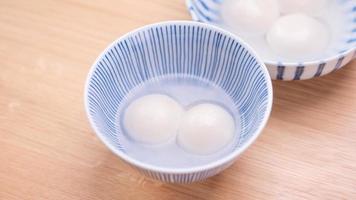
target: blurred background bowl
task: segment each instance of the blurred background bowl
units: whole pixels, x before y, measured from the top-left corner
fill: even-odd
[[[331,48],[328,48],[328,52],[315,59],[303,59],[299,61],[292,62],[277,58],[279,56],[270,56],[270,51],[258,47],[253,49],[260,55],[266,65],[272,79],[279,80],[299,80],[308,79],[325,75],[331,72],[339,69],[351,61],[355,56],[356,32],[356,2],[351,0],[334,0],[325,13],[326,15],[323,19],[325,22],[331,24],[330,28],[335,30],[331,30],[331,32],[338,32],[334,43]],[[186,0],[186,5],[193,19],[193,20],[215,25],[230,31],[234,33],[234,31],[226,25],[221,14],[221,10],[226,0]],[[336,12],[335,16],[328,14]],[[334,19],[338,17],[338,21]],[[251,44],[253,48],[255,46]]]

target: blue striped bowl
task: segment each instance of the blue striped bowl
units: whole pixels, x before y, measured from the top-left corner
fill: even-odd
[[[342,13],[343,20],[345,24],[342,28],[343,33],[338,40],[337,44],[321,59],[313,60],[301,60],[297,62],[286,62],[279,60],[264,58],[261,54],[263,50],[255,49],[261,56],[269,71],[271,78],[277,80],[299,80],[308,79],[325,75],[338,69],[344,66],[352,60],[356,55],[356,2],[353,0],[335,0],[338,8],[338,12]],[[193,19],[197,21],[215,25],[229,30],[221,16],[221,8],[225,0],[186,0],[186,4],[190,12]],[[327,17],[332,19],[334,17]]]
[[[85,106],[89,120],[97,135],[107,147],[122,159],[141,172],[146,176],[166,182],[187,183],[204,179],[217,174],[233,163],[236,159],[259,135],[266,123],[270,113],[272,104],[272,88],[270,78],[266,67],[255,55],[251,48],[235,36],[224,30],[211,25],[196,22],[180,21],[171,21],[146,26],[133,31],[123,36],[109,45],[107,49],[98,57],[91,69],[87,79],[85,91]],[[137,86],[150,80],[167,75],[171,76],[180,75],[191,77],[197,77],[201,80],[208,81],[223,89],[232,99],[241,116],[241,132],[240,137],[236,137],[233,148],[224,156],[205,165],[183,168],[171,168],[152,165],[133,158],[125,152],[125,147],[120,140],[121,132],[117,130],[115,123],[120,115],[118,111],[120,102],[124,101],[130,91]]]

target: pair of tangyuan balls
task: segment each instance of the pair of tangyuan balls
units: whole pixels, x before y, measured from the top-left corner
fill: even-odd
[[[317,54],[322,51],[327,47],[329,40],[328,27],[315,17],[320,14],[327,4],[327,0],[230,0],[230,3],[226,3],[225,10],[223,16],[227,25],[234,27],[236,31],[242,35],[249,35],[264,34],[268,44],[274,52],[281,56],[288,58],[298,58],[303,55]]]
[[[150,94],[134,100],[127,108],[124,115],[124,126],[129,136],[136,141],[147,144],[161,144],[175,137],[178,145],[188,152],[196,154],[210,154],[215,152],[224,147],[233,137],[235,130],[235,123],[233,117],[224,109],[217,105],[209,103],[204,103],[193,106],[186,110],[177,102],[168,96],[160,94]]]

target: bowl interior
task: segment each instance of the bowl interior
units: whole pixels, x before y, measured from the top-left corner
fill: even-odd
[[[323,11],[316,16],[322,23],[326,24],[330,32],[330,41],[326,51],[316,55],[304,55],[297,59],[284,58],[275,53],[268,45],[263,35],[258,36],[244,35],[239,34],[236,32],[234,27],[229,26],[226,19],[230,16],[226,14],[225,9],[232,0],[187,0],[187,5],[191,13],[194,20],[216,25],[232,32],[240,36],[256,50],[265,63],[276,66],[281,65],[285,66],[294,65],[296,66],[311,62],[324,62],[336,56],[341,57],[348,51],[355,48],[356,40],[356,2],[351,0],[330,0],[328,4]]]
[[[221,29],[205,24],[194,22],[167,22],[147,26],[134,31],[124,36],[113,43],[102,53],[92,67],[87,80],[85,99],[86,103],[87,114],[96,133],[109,148],[125,160],[137,166],[153,169],[161,167],[131,157],[121,139],[124,133],[118,128],[117,123],[121,116],[118,112],[120,105],[129,98],[129,94],[137,87],[159,77],[165,76],[176,77],[195,77],[202,81],[208,81],[221,89],[231,98],[234,108],[240,117],[241,134],[233,140],[233,146],[222,156],[211,162],[193,166],[186,165],[187,169],[191,167],[208,167],[224,160],[231,159],[245,149],[257,136],[265,124],[270,112],[272,100],[272,89],[269,75],[263,63],[259,61],[249,47],[233,35]],[[172,166],[168,170],[176,167]]]

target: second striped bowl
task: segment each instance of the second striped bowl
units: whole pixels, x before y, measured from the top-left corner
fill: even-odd
[[[356,2],[353,0],[328,0],[327,11],[320,17],[322,22],[328,24],[333,42],[331,42],[327,51],[321,55],[314,59],[305,58],[291,62],[274,55],[271,50],[266,47],[263,42],[258,43],[252,46],[261,57],[266,65],[272,79],[279,80],[299,80],[308,79],[325,75],[337,70],[349,63],[356,55]],[[226,24],[222,13],[224,5],[229,0],[186,0],[187,7],[193,19],[193,20],[215,25],[230,31],[234,33],[234,30]]]

